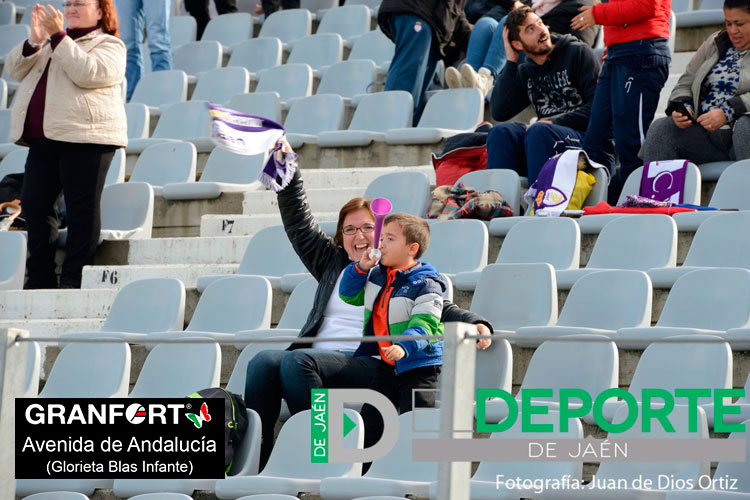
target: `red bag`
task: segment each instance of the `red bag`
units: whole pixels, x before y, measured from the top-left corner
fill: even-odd
[[[481,146],[465,147],[455,149],[439,157],[433,153],[432,158],[433,165],[436,171],[436,186],[453,185],[464,174],[477,170],[482,170],[486,169],[487,163],[487,155],[486,144]]]

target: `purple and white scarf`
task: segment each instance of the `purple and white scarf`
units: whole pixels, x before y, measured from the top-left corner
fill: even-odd
[[[283,145],[282,140],[285,135],[285,130],[281,125],[267,118],[247,114],[226,108],[207,103],[209,114],[212,119],[212,140],[217,146],[235,153],[245,155],[254,155],[268,153],[268,158],[259,176],[258,180],[268,189],[279,192],[289,184],[297,167],[297,154],[283,151]]]
[[[675,203],[683,203],[684,193],[684,188],[688,162],[687,160],[669,160],[663,161],[648,162],[644,165],[640,188],[640,196],[658,201],[665,201]]]

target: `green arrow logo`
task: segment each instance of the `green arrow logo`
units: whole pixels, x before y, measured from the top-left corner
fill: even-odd
[[[345,437],[356,427],[356,423],[345,413],[344,415],[343,424],[343,436]]]

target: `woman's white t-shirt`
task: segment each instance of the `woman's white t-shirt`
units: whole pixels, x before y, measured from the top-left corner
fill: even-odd
[[[344,271],[341,271],[323,314],[323,320],[316,336],[317,339],[330,338],[361,337],[363,333],[364,311],[364,306],[354,306],[346,303],[339,297],[339,288]],[[327,342],[316,342],[311,346],[318,349],[335,350],[345,352],[354,352],[359,345],[358,341],[353,342],[349,341],[329,341]]]

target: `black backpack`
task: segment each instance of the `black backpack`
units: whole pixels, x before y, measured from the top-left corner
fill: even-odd
[[[198,391],[188,396],[190,398],[223,398],[225,402],[224,426],[225,448],[225,475],[228,474],[231,468],[235,452],[240,445],[248,427],[247,409],[242,398],[236,394],[232,393],[220,388],[210,388]]]

